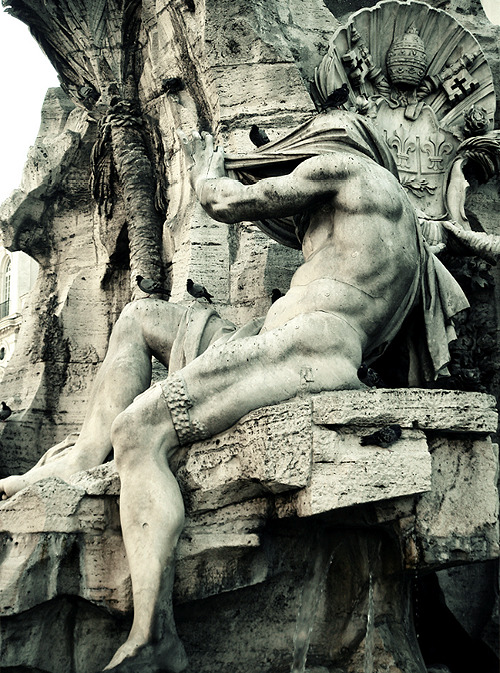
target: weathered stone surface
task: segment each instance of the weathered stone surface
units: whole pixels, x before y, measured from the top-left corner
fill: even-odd
[[[411,388],[412,389],[375,389],[368,391],[340,391],[333,393],[324,393],[315,397],[313,403],[313,421],[318,424],[351,424],[365,426],[398,423],[405,427],[415,427],[424,430],[445,430],[453,432],[466,432],[490,434],[496,432],[498,420],[495,397],[488,395],[452,390],[427,390]]]
[[[360,446],[360,432],[345,432],[314,427],[313,467],[309,484],[295,495],[277,502],[277,510],[280,516],[308,516],[354,505],[416,494],[428,490],[431,483],[431,463],[424,432],[404,430],[402,437],[390,450],[372,446]],[[366,430],[361,434],[368,434]]]
[[[111,461],[90,470],[77,473],[70,478],[69,483],[75,487],[84,491],[87,495],[96,496],[118,496],[120,492],[120,480],[115,465],[114,460]]]
[[[105,611],[99,609],[85,601],[78,601],[64,597],[50,602],[10,619],[2,625],[1,657],[3,673],[44,673],[49,670],[55,673],[69,672],[94,673],[102,668],[124,638],[123,625]]]
[[[107,511],[112,502],[111,500],[84,498],[87,494],[83,489],[67,484],[59,478],[47,478],[25,489],[1,504],[2,517],[1,522],[3,530],[22,533],[57,532],[70,533],[88,530],[101,534],[106,529],[119,530],[119,515],[116,505]]]
[[[1,602],[3,614],[17,614],[63,594],[77,595],[98,605],[125,612],[131,601],[128,565],[121,536],[117,497],[88,497],[84,490],[67,484],[59,479],[49,478],[30,487],[2,504],[0,512],[2,535],[2,581]]]
[[[193,511],[222,507],[226,504],[268,493],[274,493],[305,487],[311,477],[312,430],[310,420],[310,400],[299,400],[263,408],[250,413],[234,427],[206,441],[196,443],[187,450],[185,461],[176,473]]]
[[[16,412],[10,425],[1,424],[0,474],[28,470],[48,447],[80,428],[86,406],[88,391],[98,366],[105,354],[110,329],[125,301],[116,294],[113,298],[101,281],[110,269],[107,264],[115,246],[104,234],[97,236],[94,206],[88,188],[90,150],[95,138],[95,125],[89,123],[83,110],[76,110],[61,89],[51,89],[44,103],[42,128],[25,166],[21,187],[2,207],[0,218],[4,245],[27,252],[40,263],[39,274],[25,311],[17,345],[2,383],[4,396]],[[112,238],[110,229],[122,227],[117,210],[117,218],[106,234]],[[120,273],[116,272],[115,281],[119,282]]]
[[[421,562],[427,566],[495,558],[499,557],[498,506],[498,446],[491,443],[490,439],[468,439],[436,438],[429,442],[432,459],[432,489],[420,498],[416,508],[416,531],[422,556]]]
[[[178,476],[186,499],[188,518],[178,549],[178,566],[175,596],[179,604],[258,584],[273,577],[275,570],[262,535],[272,516],[282,519],[332,513],[356,505],[374,503],[379,507],[379,522],[398,522],[408,567],[439,567],[450,563],[491,559],[498,554],[498,502],[496,486],[497,447],[474,431],[459,438],[445,428],[444,416],[438,416],[443,438],[404,426],[402,438],[388,449],[360,445],[358,438],[378,426],[360,426],[358,413],[353,414],[352,424],[318,425],[311,418],[331,420],[331,408],[337,408],[337,418],[345,418],[354,393],[345,391],[314,396],[305,396],[247,414],[236,426],[206,442],[197,443],[179,454]],[[39,482],[0,504],[0,524],[2,532],[1,601],[4,615],[17,614],[62,594],[78,596],[115,612],[127,614],[132,606],[127,562],[121,539],[118,509],[119,481],[113,462],[72,476],[71,484],[52,478]],[[361,391],[358,404],[370,409],[372,419],[401,420],[398,406],[388,404],[389,390],[380,395]],[[489,408],[490,397],[463,393],[458,408]],[[426,417],[431,424],[434,405],[440,391],[418,391],[419,410],[423,410],[426,395],[431,402]],[[403,410],[403,396],[414,402],[415,390],[398,391],[397,399]],[[328,399],[328,411],[318,411],[318,399],[325,408]],[[448,414],[449,425],[457,421],[455,414]],[[465,512],[457,524],[456,511]]]

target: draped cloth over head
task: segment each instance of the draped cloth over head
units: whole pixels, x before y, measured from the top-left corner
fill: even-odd
[[[386,143],[369,120],[361,116],[347,111],[337,110],[317,115],[281,139],[265,145],[246,155],[235,155],[227,154],[225,164],[227,170],[235,172],[239,180],[245,184],[252,184],[263,178],[272,177],[289,173],[302,161],[315,156],[338,152],[362,155],[376,162],[398,177],[395,161]],[[293,218],[274,218],[258,222],[258,226],[270,237],[282,244],[300,250],[301,244],[297,237]]]
[[[311,157],[337,152],[357,154],[372,160],[385,168],[398,178],[397,170],[394,159],[387,145],[369,120],[357,114],[338,110],[316,116],[276,142],[267,144],[247,155],[226,155],[225,165],[243,184],[252,184],[261,179],[290,173],[299,163]],[[399,307],[395,307],[394,315],[378,336],[368,347],[364,356],[369,359],[379,356],[400,330],[407,316],[418,306],[423,310],[422,341],[419,349],[423,355],[423,374],[428,381],[447,374],[447,365],[450,359],[449,343],[456,338],[452,320],[454,315],[470,306],[456,280],[430,250],[424,240],[415,214],[415,232],[418,242],[420,261],[416,275],[404,300]],[[274,218],[256,223],[264,232],[278,242],[297,249],[301,248],[293,218]]]

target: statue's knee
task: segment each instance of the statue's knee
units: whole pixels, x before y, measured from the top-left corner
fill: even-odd
[[[124,307],[120,315],[113,328],[110,343],[111,347],[118,344],[136,342],[142,342],[144,338],[144,326],[146,322],[148,314],[148,307],[147,305],[150,300],[146,299],[144,300],[131,302]]]
[[[122,310],[120,316],[115,324],[114,331],[125,325],[130,329],[130,324],[135,322],[138,326],[142,324],[144,313],[144,301],[134,301],[127,304],[125,306]]]
[[[117,416],[111,427],[111,441],[113,448],[115,461],[118,473],[133,462],[137,460],[137,450],[140,445],[140,425],[135,414],[129,411],[124,411]]]

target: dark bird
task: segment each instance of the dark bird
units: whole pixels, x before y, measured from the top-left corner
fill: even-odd
[[[271,296],[271,304],[272,304],[280,298],[284,296],[284,295],[279,289],[275,288],[274,288],[271,293],[270,298]]]
[[[208,292],[204,286],[194,283],[191,279],[187,279],[187,283],[186,285],[188,293],[196,299],[205,297],[210,304],[214,303],[211,300],[213,296]]]
[[[167,78],[162,82],[162,87],[163,91],[167,94],[175,94],[184,89],[184,83],[180,77],[173,77]]]
[[[371,388],[382,388],[386,387],[386,386],[381,376],[373,369],[369,367],[366,363],[362,363],[360,367],[358,368],[357,373],[359,380],[366,385]]]
[[[265,131],[264,131],[254,124],[251,128],[249,134],[250,139],[256,147],[260,147],[270,142],[270,140]]]
[[[6,421],[8,417],[12,414],[12,411],[10,407],[3,401],[1,403],[2,407],[0,410],[0,420],[4,422]]]
[[[397,424],[388,425],[373,433],[360,438],[360,442],[361,446],[372,445],[380,446],[382,448],[387,448],[395,442],[400,439],[402,432],[401,426]]]
[[[348,85],[345,83],[339,88],[334,90],[326,99],[321,105],[323,110],[334,108],[338,108],[348,101],[349,95]]]
[[[135,277],[140,290],[149,295],[154,294],[167,294],[166,292],[159,282],[153,280],[148,278],[145,278],[140,275]]]

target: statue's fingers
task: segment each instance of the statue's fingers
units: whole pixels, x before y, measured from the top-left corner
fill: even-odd
[[[188,158],[192,159],[192,150],[191,143],[189,139],[185,133],[181,130],[177,128],[176,132],[181,144],[181,147]]]
[[[198,131],[194,130],[193,132],[192,130],[191,136],[195,151],[200,149],[202,148],[204,144],[200,135]]]
[[[184,155],[186,168],[190,171],[196,163],[196,156],[198,149],[193,138],[189,138],[183,131],[179,130],[178,129],[177,134],[180,140],[181,147]]]
[[[176,133],[181,142],[182,145],[188,144],[190,142],[189,141],[185,133],[180,129],[176,129]]]
[[[213,151],[214,141],[213,136],[209,133],[204,131],[201,135],[203,139],[205,144],[205,148],[208,150]]]

